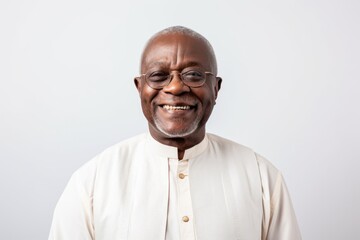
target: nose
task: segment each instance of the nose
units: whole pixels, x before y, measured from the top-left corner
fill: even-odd
[[[181,95],[181,94],[186,92],[190,92],[190,87],[184,84],[180,77],[180,73],[176,72],[171,75],[171,79],[169,84],[162,89],[164,92],[169,93],[175,95]]]

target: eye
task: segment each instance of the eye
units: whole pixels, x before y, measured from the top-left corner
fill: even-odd
[[[183,79],[187,81],[195,82],[198,81],[202,81],[204,79],[205,75],[203,72],[196,70],[189,70],[183,73],[182,74]]]
[[[167,80],[169,76],[169,73],[161,71],[154,71],[156,72],[152,72],[148,74],[147,75],[147,79],[152,82],[158,82]]]

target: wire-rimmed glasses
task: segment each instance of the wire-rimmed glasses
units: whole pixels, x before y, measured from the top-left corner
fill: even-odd
[[[149,86],[154,89],[159,90],[168,85],[169,85],[172,80],[174,76],[174,74],[178,74],[183,83],[187,86],[193,88],[195,88],[203,86],[206,81],[206,78],[208,74],[215,76],[212,72],[204,71],[200,69],[186,69],[181,72],[177,71],[175,71],[169,72],[160,70],[156,71],[151,71],[147,73],[141,75],[140,77],[144,79]]]

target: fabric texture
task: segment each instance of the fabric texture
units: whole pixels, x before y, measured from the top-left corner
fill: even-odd
[[[231,141],[212,134],[207,134],[201,143],[185,151],[183,160],[178,161],[176,148],[162,144],[154,140],[148,132],[127,140],[110,147],[80,168],[73,174],[55,208],[49,240],[157,240],[161,239],[172,240],[217,240],[221,239],[232,240],[300,240],[301,236],[288,192],[281,174],[271,163],[248,148]]]

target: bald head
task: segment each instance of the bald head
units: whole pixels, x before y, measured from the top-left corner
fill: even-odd
[[[141,71],[143,70],[143,66],[146,61],[147,55],[149,51],[158,46],[166,42],[167,44],[172,41],[175,45],[178,38],[186,38],[194,40],[194,41],[189,41],[189,45],[195,41],[201,44],[202,46],[202,50],[205,51],[204,54],[208,55],[209,60],[212,64],[213,69],[211,70],[217,75],[217,64],[215,54],[213,49],[209,41],[204,37],[200,34],[191,29],[181,26],[173,26],[162,30],[158,32],[151,37],[146,44],[142,54],[141,61]]]

